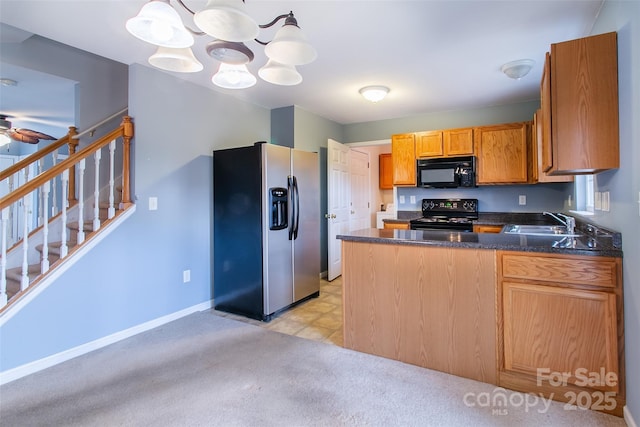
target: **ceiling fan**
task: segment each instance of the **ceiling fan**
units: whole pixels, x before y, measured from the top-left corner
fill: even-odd
[[[0,136],[5,136],[15,141],[33,144],[38,144],[40,140],[56,140],[57,138],[44,133],[29,129],[23,128],[12,128],[11,122],[7,120],[8,116],[0,114]],[[0,145],[4,145],[1,142]]]

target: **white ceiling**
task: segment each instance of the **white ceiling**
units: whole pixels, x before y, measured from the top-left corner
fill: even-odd
[[[589,35],[604,0],[511,0],[489,1],[480,0],[376,1],[369,0],[317,1],[308,0],[288,1],[246,0],[246,11],[259,23],[266,23],[277,15],[293,11],[299,25],[319,53],[316,61],[298,68],[304,79],[300,85],[292,87],[276,86],[261,80],[251,89],[229,90],[214,87],[210,80],[219,63],[206,55],[204,47],[212,38],[198,36],[193,52],[205,66],[205,70],[195,74],[174,74],[180,78],[270,109],[293,105],[339,123],[347,124],[403,117],[433,112],[497,105],[538,99],[544,55],[550,44]],[[145,64],[155,48],[131,36],[124,28],[125,21],[137,13],[147,0],[0,0],[0,22],[126,64]],[[499,70],[503,63],[524,58],[537,61],[530,74],[520,80],[509,79]],[[392,90],[386,99],[376,105],[363,100],[357,91],[364,85],[386,85]],[[254,74],[267,61],[261,47],[256,42],[247,42],[257,57],[248,67]],[[195,28],[191,17],[176,1],[172,0],[172,4],[190,27]],[[260,31],[259,39],[269,40],[280,25]],[[203,0],[183,0],[191,9],[198,10],[207,3]]]

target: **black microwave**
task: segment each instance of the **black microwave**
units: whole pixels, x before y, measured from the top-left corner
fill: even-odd
[[[443,188],[472,187],[476,187],[476,160],[475,156],[467,156],[463,157],[436,158],[428,159],[417,159],[417,186],[427,188]]]

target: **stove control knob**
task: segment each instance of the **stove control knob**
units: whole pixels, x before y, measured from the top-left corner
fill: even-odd
[[[471,201],[465,201],[463,204],[464,209],[469,210],[475,210],[475,202]]]

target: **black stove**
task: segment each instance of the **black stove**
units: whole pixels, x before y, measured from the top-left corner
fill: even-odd
[[[413,230],[437,230],[452,231],[469,232],[473,231],[473,221],[478,218],[478,199],[422,199],[422,217],[410,221],[410,228]]]

